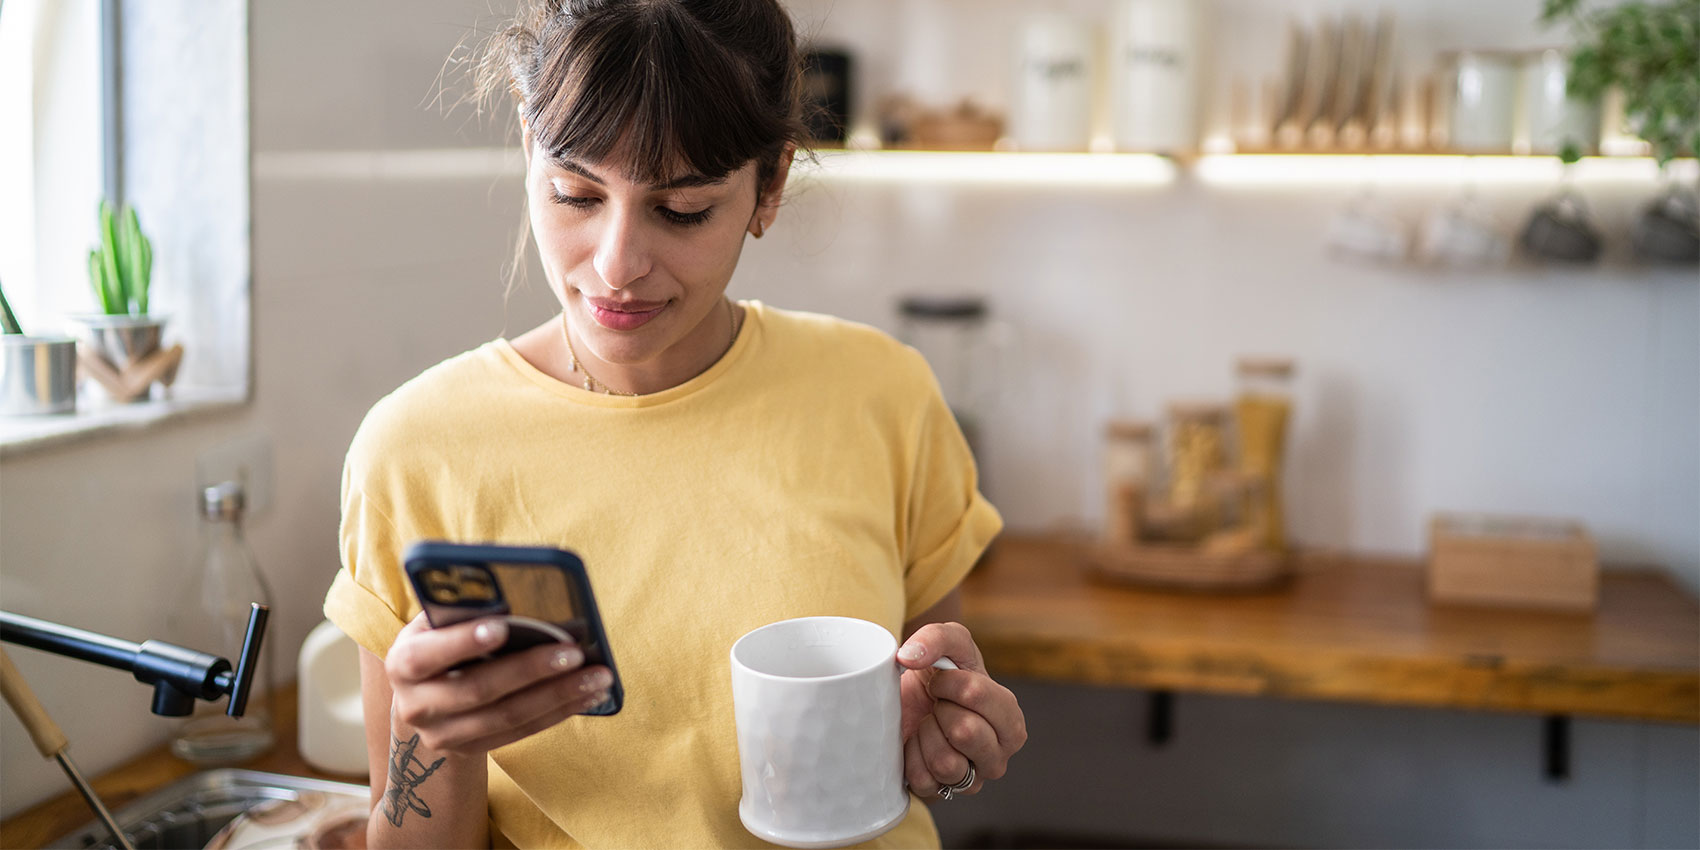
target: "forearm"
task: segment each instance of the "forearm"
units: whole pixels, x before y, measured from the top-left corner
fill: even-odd
[[[488,848],[487,762],[484,754],[468,755],[433,751],[421,743],[418,733],[398,721],[392,723],[391,744],[384,790],[372,812],[368,827],[368,845],[373,848]]]

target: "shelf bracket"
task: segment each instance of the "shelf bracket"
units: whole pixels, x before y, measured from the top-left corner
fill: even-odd
[[[1547,781],[1555,784],[1567,782],[1570,778],[1571,744],[1571,719],[1569,715],[1556,714],[1546,716],[1543,721],[1544,774]]]
[[[1147,743],[1156,749],[1167,745],[1173,735],[1174,692],[1167,690],[1156,690],[1149,693],[1146,735]]]

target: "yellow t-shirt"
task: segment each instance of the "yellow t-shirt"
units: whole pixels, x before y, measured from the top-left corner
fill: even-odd
[[[500,338],[431,368],[374,405],[351,444],[344,471],[341,537],[343,565],[326,597],[325,614],[362,645],[382,657],[403,625],[419,611],[400,564],[402,549],[417,539],[555,546],[578,552],[586,565],[625,690],[624,709],[614,717],[576,717],[490,754],[489,803],[493,841],[523,847],[694,847],[763,845],[739,821],[740,778],[728,662],[730,644],[754,627],[790,617],[842,614],[878,622],[894,632],[955,588],[1002,526],[996,510],[979,495],[969,449],[923,357],[877,330],[837,319],[746,303],[746,320],[735,344],[716,365],[680,386],[645,397],[591,394],[537,371]],[[903,823],[868,847],[938,846],[937,831],[924,805],[916,803]]]

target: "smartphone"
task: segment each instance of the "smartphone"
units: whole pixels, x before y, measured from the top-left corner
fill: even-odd
[[[472,545],[422,540],[411,545],[404,554],[405,571],[433,629],[487,616],[504,616],[510,625],[508,640],[487,657],[494,657],[569,638],[583,650],[587,665],[601,664],[614,673],[609,700],[586,713],[601,716],[617,714],[623,704],[623,688],[582,560],[572,552],[555,548],[496,545]]]

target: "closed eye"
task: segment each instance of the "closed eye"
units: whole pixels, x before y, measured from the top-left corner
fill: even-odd
[[[551,190],[551,199],[554,203],[561,204],[580,209],[587,209],[600,202],[600,199],[592,196],[577,196],[564,194],[558,191]]]
[[[656,210],[663,218],[675,224],[683,226],[693,226],[703,224],[711,218],[714,207],[707,207],[702,210],[693,212],[680,212],[664,206],[657,206]]]

